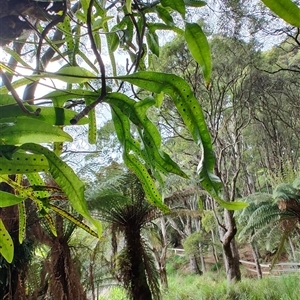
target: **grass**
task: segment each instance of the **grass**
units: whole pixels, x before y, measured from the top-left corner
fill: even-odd
[[[255,279],[243,279],[241,282],[229,285],[224,279],[219,281],[219,276],[213,273],[207,273],[203,276],[178,274],[178,275],[169,276],[169,289],[163,292],[162,296],[162,300],[300,300],[299,287],[299,275],[293,275],[277,277],[266,277],[261,280]],[[112,288],[110,295],[99,299],[116,300],[128,300],[124,291],[122,288]]]
[[[173,256],[170,260],[167,267],[169,286],[168,290],[162,292],[162,300],[300,300],[299,286],[300,274],[285,275],[278,277],[265,277],[261,280],[252,278],[243,278],[241,282],[230,284],[227,283],[225,274],[222,270],[220,273],[209,271],[202,276],[189,274],[187,261],[180,257]],[[108,300],[128,300],[125,295],[124,291],[120,288],[114,288],[109,296],[104,298]]]
[[[295,300],[300,299],[299,288],[300,275],[293,275],[277,277],[266,277],[261,280],[255,279],[245,278],[240,282],[233,284],[228,284],[226,280],[224,280],[226,274],[223,274],[222,278],[214,273],[207,273],[203,276],[191,275],[185,275],[179,274],[176,276],[169,276],[169,289],[163,293],[163,300]]]
[[[253,278],[242,277],[242,281],[234,284],[227,284],[226,275],[224,271],[216,272],[216,268],[212,265],[211,271],[206,273],[202,276],[189,274],[187,268],[188,264],[187,260],[181,257],[175,256],[168,260],[167,272],[168,270],[169,289],[163,292],[162,300],[300,300],[299,286],[300,274],[277,277],[265,277],[260,280]]]
[[[127,299],[126,294],[123,288],[119,287],[113,287],[115,288],[111,288],[108,295],[102,296],[99,297],[98,300],[128,300],[128,297]]]

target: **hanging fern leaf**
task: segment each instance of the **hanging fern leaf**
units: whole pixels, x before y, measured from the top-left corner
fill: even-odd
[[[88,226],[78,219],[71,214],[61,208],[51,204],[49,204],[49,208],[60,215],[64,218],[68,220],[77,226],[81,228],[93,236],[97,238],[98,236],[99,235]]]
[[[0,242],[0,253],[8,263],[11,263],[13,259],[14,249],[14,247],[12,239],[10,235],[6,229],[2,220],[1,218],[0,221],[0,233],[1,237]]]
[[[134,150],[139,148],[136,141],[131,137],[129,121],[127,117],[116,107],[114,107],[112,115],[115,128],[118,138],[122,145],[124,150],[123,153],[123,157],[124,161],[128,168],[134,172],[141,182],[144,188],[147,198],[151,203],[155,205],[163,211],[168,212],[169,208],[162,203],[162,198],[155,185],[148,171],[145,166],[141,161],[141,156],[137,155],[139,152],[134,154]]]
[[[19,243],[22,244],[25,238],[26,232],[26,214],[25,201],[22,202],[18,204],[19,218]]]
[[[73,208],[80,214],[88,220],[97,228],[100,237],[102,231],[102,227],[100,223],[92,218],[86,206],[86,203],[84,197],[84,186],[83,182],[79,179],[71,168],[64,162],[52,152],[46,148],[40,145],[30,143],[21,145],[22,149],[33,152],[43,154],[47,158],[49,165],[49,170],[51,174],[55,180],[59,185],[68,198]]]
[[[138,72],[131,75],[116,77],[152,92],[157,93],[165,92],[165,93],[170,95],[187,128],[190,132],[197,145],[203,150],[202,159],[199,165],[199,175],[202,186],[225,208],[233,210],[237,209],[241,209],[247,206],[247,204],[240,202],[224,202],[219,196],[222,185],[218,177],[213,174],[214,162],[215,164],[210,135],[206,123],[202,109],[194,95],[189,85],[181,78],[175,75],[155,72]]]

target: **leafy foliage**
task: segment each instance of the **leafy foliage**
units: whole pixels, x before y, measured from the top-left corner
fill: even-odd
[[[7,262],[11,263],[13,258],[14,248],[13,242],[11,238],[2,221],[1,219],[0,222],[0,228],[1,236],[0,253],[7,261]]]
[[[110,86],[106,68],[98,50],[103,43],[101,33],[105,33],[112,70],[116,83],[123,79],[138,86],[144,80],[143,88],[150,92],[159,93],[163,90],[162,86],[168,86],[167,92],[172,94],[177,106],[181,111],[198,144],[203,146],[204,152],[202,173],[208,189],[215,190],[215,180],[212,176],[213,159],[209,136],[199,104],[194,99],[187,84],[178,78],[173,84],[166,74],[136,73],[136,71],[145,69],[146,50],[147,46],[155,55],[159,55],[159,42],[156,31],[161,27],[157,27],[148,20],[148,15],[155,13],[167,29],[182,33],[181,29],[176,26],[170,12],[178,13],[185,19],[186,6],[203,6],[204,2],[165,1],[149,4],[132,1],[118,2],[106,8],[104,2],[71,1],[72,7],[68,8],[64,2],[47,7],[29,2],[31,6],[38,5],[43,17],[37,15],[30,9],[20,11],[21,16],[43,21],[36,25],[36,32],[41,32],[37,44],[36,66],[31,75],[25,77],[22,73],[18,73],[14,67],[1,62],[3,85],[0,90],[2,107],[0,121],[2,174],[27,174],[39,172],[49,172],[66,195],[73,207],[96,227],[100,236],[102,227],[91,218],[86,208],[83,194],[84,186],[72,170],[56,155],[64,142],[72,142],[72,137],[62,129],[71,120],[71,124],[89,124],[89,141],[95,143],[96,120],[93,109],[98,103],[105,102],[111,106],[116,132],[124,150],[124,161],[137,175],[142,183],[149,201],[165,211],[169,210],[164,204],[152,176],[158,174],[156,169],[166,174],[172,172],[181,176],[186,176],[172,159],[162,150],[160,133],[147,117],[147,111],[154,103],[149,99],[137,101],[121,93],[110,93],[111,90],[119,90],[123,83],[119,86]],[[4,181],[13,186],[17,193],[23,193],[37,203],[40,211],[45,211],[45,217],[49,209],[67,217],[68,213],[64,213],[44,199],[31,191],[32,187],[26,188],[2,177]],[[119,47],[127,51],[131,57],[132,64],[128,72],[133,75],[117,76],[115,52]],[[58,80],[67,84],[66,88],[54,91],[37,98],[35,94],[36,88],[44,78]],[[81,44],[85,34],[84,23],[87,27],[87,35],[99,69],[94,64],[87,56]],[[83,99],[86,106],[79,115],[68,110],[68,102],[71,97],[75,107]],[[202,53],[204,77],[209,83],[209,51]],[[63,66],[54,73],[48,72],[45,67],[57,59],[63,60]],[[7,53],[11,54],[15,60],[26,68],[30,68],[29,64],[22,58],[20,52],[13,53],[7,46]],[[35,102],[35,106],[24,104],[16,92],[16,88],[25,86],[24,100]],[[143,144],[132,138],[131,124],[138,127]],[[202,44],[189,37],[189,43],[195,53]],[[200,26],[193,25],[193,34],[200,33],[202,41],[206,41]],[[50,99],[53,106],[38,104],[41,99]],[[42,143],[55,143],[52,151],[40,145]],[[154,76],[159,76],[161,85],[157,91]],[[79,66],[81,58],[91,70]],[[21,79],[11,81],[9,78],[20,75]],[[101,90],[95,87],[101,78]],[[16,18],[5,11],[6,18]],[[64,37],[63,41],[56,40],[56,36]],[[69,220],[76,222],[70,215]],[[115,20],[113,14],[118,11]],[[23,167],[19,162],[26,162]],[[26,27],[24,22],[19,25]],[[49,34],[54,29],[54,35]],[[12,206],[17,201],[11,201]]]
[[[207,40],[200,25],[192,22],[188,19],[187,9],[205,6],[205,1],[171,1],[167,0],[155,1],[116,1],[109,4],[104,1],[71,0],[68,6],[67,1],[53,2],[49,5],[38,1],[29,1],[25,6],[21,4],[18,11],[22,20],[12,12],[11,2],[3,0],[1,7],[1,20],[8,30],[0,30],[0,44],[14,63],[0,62],[2,83],[1,92],[0,139],[1,181],[6,182],[14,188],[17,196],[23,193],[37,204],[40,211],[46,216],[51,207],[55,210],[49,203],[52,190],[46,197],[38,196],[47,188],[32,190],[34,183],[29,188],[7,179],[7,175],[21,174],[26,178],[41,172],[52,175],[74,208],[97,228],[97,234],[101,236],[101,226],[91,218],[85,204],[83,184],[78,177],[58,156],[62,148],[73,140],[70,133],[63,130],[63,126],[89,124],[89,143],[95,143],[96,124],[95,107],[104,103],[109,103],[116,132],[124,151],[124,160],[128,167],[133,170],[141,181],[149,201],[164,211],[169,211],[162,199],[163,176],[172,173],[186,178],[186,174],[162,148],[162,135],[147,115],[149,110],[155,103],[148,95],[153,94],[155,100],[159,94],[162,102],[165,93],[171,97],[186,126],[200,150],[202,155],[199,167],[199,180],[205,189],[222,205],[228,209],[240,209],[246,206],[242,203],[224,202],[219,195],[222,186],[218,177],[213,174],[215,161],[209,132],[204,119],[202,109],[188,84],[181,78],[169,74],[149,72],[148,67],[154,54],[158,57],[160,48],[158,34],[159,30],[168,30],[177,35],[183,36],[192,54],[202,70],[207,87],[211,80],[211,56]],[[290,1],[283,5],[281,0],[284,9],[282,17],[293,24],[295,17],[294,12],[290,15],[292,5]],[[128,56],[126,70],[118,69],[117,50]],[[110,63],[105,66],[103,53],[99,51],[106,44]],[[63,84],[62,88],[43,82],[44,78],[49,82],[54,81]],[[37,92],[37,87],[49,87],[55,91]],[[55,72],[49,71],[58,60],[61,67]],[[35,67],[31,67],[29,62],[32,52],[35,59]],[[16,92],[17,88],[25,88],[23,98]],[[22,32],[30,28],[29,37],[21,37]],[[20,47],[14,52],[9,43],[13,42]],[[143,99],[141,98],[135,86],[144,90]],[[272,7],[269,1],[263,1],[277,13],[278,7]],[[19,205],[15,199],[10,198],[12,205]],[[40,144],[52,144],[48,149]],[[22,47],[30,49],[22,53]],[[134,96],[129,96],[130,88]],[[160,188],[155,180],[161,183]]]
[[[89,206],[98,218],[111,224],[113,230],[117,230],[123,234],[125,239],[125,245],[118,257],[118,276],[123,283],[131,298],[134,299],[143,293],[147,300],[149,296],[146,291],[150,288],[153,299],[159,299],[160,295],[158,280],[158,276],[152,254],[145,241],[142,235],[142,229],[146,227],[150,222],[159,216],[156,207],[145,201],[142,186],[137,177],[130,173],[126,173],[123,178],[123,182],[122,186],[117,187],[105,185],[106,187],[95,192],[94,196],[88,201]],[[146,282],[145,274],[148,277]]]
[[[271,194],[257,193],[250,195],[244,199],[250,205],[242,211],[236,213],[239,224],[242,226],[239,235],[239,240],[249,240],[250,242],[257,241],[258,238],[263,239],[271,250],[277,249],[276,254],[273,260],[273,264],[277,260],[283,249],[285,243],[287,239],[298,226],[300,206],[299,203],[299,192],[297,184],[299,181],[299,177],[292,184],[282,183],[275,187],[272,196]],[[280,235],[280,240],[278,237]]]
[[[194,232],[185,239],[183,246],[186,254],[189,255],[198,255],[199,251],[199,243],[203,242],[204,240],[203,234],[200,232]]]
[[[273,0],[262,0],[263,3],[279,16],[287,22],[294,26],[299,27],[300,27],[299,17],[300,13],[300,8],[293,2],[289,0],[285,1],[286,0],[271,1]]]

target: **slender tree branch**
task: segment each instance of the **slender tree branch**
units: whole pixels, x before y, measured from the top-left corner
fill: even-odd
[[[139,27],[135,19],[133,14],[131,14],[129,15],[131,19],[134,26],[135,26],[138,42],[138,51],[135,63],[135,68],[134,72],[136,72],[138,68],[139,64],[140,61],[144,52],[143,45],[143,40],[145,33],[146,26],[146,22],[145,17],[143,13],[140,9],[138,4],[135,0],[136,6],[141,16],[142,22],[142,28],[140,33]]]
[[[107,93],[106,88],[106,79],[105,66],[101,56],[98,50],[93,36],[92,25],[92,19],[91,19],[94,1],[95,0],[91,0],[89,4],[87,15],[88,34],[91,42],[91,47],[98,62],[100,68],[101,78],[101,93],[97,100],[90,104],[91,105],[86,106],[84,110],[72,119],[70,121],[71,124],[77,124],[80,119],[82,118],[98,105],[98,104],[102,102],[105,97]]]
[[[278,65],[276,65],[280,68],[278,70],[274,71],[269,71],[264,69],[260,69],[259,67],[254,66],[258,71],[262,71],[267,73],[270,74],[275,74],[280,72],[283,71],[298,73],[300,73],[300,68],[297,69],[283,68]]]
[[[37,87],[39,83],[39,81],[34,81],[26,86],[26,87],[23,94],[23,99],[25,100],[34,99],[34,95]],[[52,47],[49,47],[43,56],[41,60],[43,66],[45,67],[49,62],[56,52]],[[60,30],[56,30],[56,31],[53,37],[52,42],[58,41],[62,39],[63,34]],[[61,47],[64,43],[63,41],[56,46]]]
[[[54,34],[52,40],[49,44],[50,46],[43,55],[41,59],[41,63],[44,68],[46,67],[56,52],[64,59],[65,59],[61,54],[61,53],[56,50],[56,48],[58,49],[64,44],[64,41],[62,41],[63,34],[62,30],[57,29]],[[25,100],[34,99],[34,95],[37,87],[40,82],[36,81],[26,86],[25,90],[23,94],[23,99]],[[80,1],[79,1],[73,5],[70,12],[75,13],[81,6]],[[59,42],[57,41],[61,41],[57,44],[55,49],[52,45],[50,44],[54,42]],[[40,69],[36,70],[38,72],[39,70]]]
[[[13,47],[13,51],[20,56],[21,54],[22,48],[24,47],[26,40],[27,39],[20,41],[19,40],[15,41],[14,40]],[[8,64],[12,70],[15,70],[18,63],[16,59],[12,56],[11,56],[9,60]],[[8,80],[11,82],[14,75],[10,73],[6,72],[5,74]]]
[[[64,7],[62,15],[59,15],[46,26],[41,35],[40,38],[37,50],[36,65],[36,71],[38,71],[43,70],[43,66],[40,63],[40,59],[42,44],[43,40],[51,29],[59,23],[63,21],[66,15],[67,11],[67,5],[66,0],[62,2],[64,3],[63,7]]]
[[[19,97],[17,93],[13,87],[10,81],[7,77],[5,73],[3,72],[1,68],[0,69],[0,73],[2,80],[3,83],[12,95],[20,108],[23,112],[29,115],[33,115],[38,116],[41,110],[40,108],[39,108],[34,112],[29,111],[24,105],[22,101]]]

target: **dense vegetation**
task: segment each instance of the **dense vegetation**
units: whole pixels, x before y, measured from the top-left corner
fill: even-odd
[[[140,1],[72,0],[68,1],[0,0],[0,43],[2,55],[0,63],[1,86],[0,95],[0,299],[98,299],[109,287],[123,286],[129,299],[174,299],[176,282],[170,248],[184,248],[187,269],[178,275],[194,282],[203,299],[242,298],[246,284],[238,283],[246,273],[240,267],[241,250],[250,249],[258,277],[262,278],[261,261],[298,261],[300,204],[299,181],[299,48],[300,8],[292,1],[284,0],[255,2],[182,0]],[[205,294],[205,287],[214,283],[207,281],[212,271],[217,272],[219,285],[214,294]],[[294,286],[295,275],[281,280]],[[187,290],[180,299],[189,298]],[[205,278],[203,286],[197,279]],[[268,280],[257,283],[263,287]],[[224,284],[225,275],[229,286]]]
[[[295,275],[282,276],[278,277],[264,277],[263,279],[243,278],[243,280],[233,285],[228,285],[228,282],[224,279],[226,275],[222,272],[218,273],[209,271],[202,276],[192,274],[188,274],[184,268],[185,263],[183,258],[175,257],[169,259],[168,265],[169,289],[162,292],[162,300],[184,300],[188,299],[211,300],[221,299],[228,300],[234,299],[245,300],[251,299],[256,300],[264,299],[262,300],[272,299],[281,300],[286,299],[290,300],[294,299],[298,299],[298,288],[299,276]],[[110,289],[108,293],[104,296],[100,297],[101,300],[127,300],[126,292],[120,287]]]

